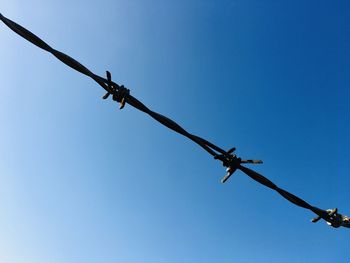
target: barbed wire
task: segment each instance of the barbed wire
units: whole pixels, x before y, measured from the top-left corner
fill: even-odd
[[[106,99],[111,95],[113,100],[118,102],[121,110],[127,104],[128,104],[147,114],[160,123],[170,129],[186,137],[194,142],[201,147],[216,159],[221,161],[226,168],[227,173],[221,181],[225,183],[236,170],[240,170],[254,180],[278,193],[283,197],[292,203],[298,206],[309,210],[316,214],[316,218],[312,219],[312,222],[317,222],[322,218],[331,226],[337,228],[341,226],[350,228],[350,217],[338,213],[338,208],[323,210],[311,205],[305,201],[291,193],[279,187],[268,179],[255,171],[241,165],[242,163],[251,164],[258,164],[263,162],[260,160],[243,160],[234,154],[235,148],[226,151],[212,143],[198,136],[192,134],[188,132],[178,124],[169,118],[151,110],[141,102],[130,94],[130,90],[123,86],[112,81],[110,72],[106,71],[106,79],[95,74],[73,58],[53,48],[31,32],[20,25],[0,14],[0,19],[13,31],[38,47],[50,53],[65,64],[79,72],[91,78],[95,81],[107,92],[102,99]]]

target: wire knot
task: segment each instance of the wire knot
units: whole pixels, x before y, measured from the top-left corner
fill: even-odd
[[[242,160],[239,156],[238,158],[234,152],[237,149],[234,147],[229,150],[223,154],[218,154],[214,156],[214,160],[215,159],[222,161],[223,166],[227,167],[226,171],[226,175],[222,178],[221,182],[224,183],[228,180],[233,173],[239,168],[241,163],[260,164],[263,162],[260,160]]]
[[[229,150],[224,154],[219,154],[213,157],[216,159],[222,161],[223,166],[228,168],[226,170],[226,175],[222,178],[221,182],[224,183],[228,180],[231,175],[236,171],[242,161],[241,158],[237,157],[236,154],[232,153],[236,150],[236,148],[232,148]]]
[[[325,215],[314,218],[311,221],[314,223],[318,222],[322,217],[327,223],[329,225],[335,228],[337,228],[341,226],[350,228],[350,218],[344,215],[342,215],[339,213],[337,208],[333,208],[335,209],[327,209]]]
[[[108,71],[106,71],[107,79],[107,83],[108,87],[111,92],[108,91],[108,92],[101,98],[106,99],[112,94],[112,99],[120,104],[120,109],[123,109],[126,103],[126,99],[129,94],[130,94],[130,90],[125,87],[122,85],[120,86],[111,81],[111,73]]]

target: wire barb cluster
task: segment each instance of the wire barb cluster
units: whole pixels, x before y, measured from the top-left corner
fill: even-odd
[[[111,79],[111,73],[108,71],[106,71],[107,80],[107,84],[110,91],[106,91],[108,92],[101,98],[106,99],[112,94],[112,99],[115,101],[119,102],[120,106],[119,109],[123,109],[125,106],[126,102],[126,98],[129,94],[130,96],[130,90],[124,87],[124,85],[118,86],[113,83]]]
[[[242,160],[242,159],[238,157],[233,153],[236,149],[237,148],[233,147],[224,154],[221,154],[214,156],[214,159],[221,160],[224,167],[226,167],[226,175],[222,178],[221,182],[224,183],[226,182],[237,169],[239,169],[241,163],[259,164],[264,163],[260,160]]]
[[[327,215],[324,216],[327,218],[327,224],[335,228],[342,226],[350,228],[350,219],[348,216],[342,215],[339,213],[337,208],[333,208],[335,209],[326,209]],[[322,217],[320,216],[317,217],[312,219],[311,222],[315,223],[319,221]]]
[[[238,169],[254,180],[267,187],[277,192],[283,197],[292,203],[298,206],[310,210],[318,216],[311,221],[316,222],[322,218],[330,225],[336,228],[341,226],[350,228],[350,221],[349,217],[339,214],[337,209],[333,209],[323,210],[316,207],[312,206],[300,198],[280,188],[268,179],[260,174],[240,164],[261,164],[262,160],[243,160],[234,154],[235,148],[226,151],[206,140],[198,136],[192,134],[188,132],[178,124],[172,120],[158,113],[151,110],[138,100],[131,95],[129,90],[122,85],[121,86],[112,81],[110,72],[106,71],[106,79],[95,74],[77,61],[69,56],[59,51],[54,49],[34,34],[18,24],[0,14],[0,19],[13,31],[38,47],[52,54],[58,59],[68,66],[85,75],[88,76],[98,83],[107,93],[102,98],[107,99],[111,94],[113,100],[118,102],[121,110],[127,104],[128,104],[147,114],[160,123],[170,129],[186,137],[194,142],[214,157],[214,159],[220,160],[226,168],[227,173],[221,181],[226,182],[233,173]]]

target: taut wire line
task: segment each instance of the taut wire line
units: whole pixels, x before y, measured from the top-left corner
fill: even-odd
[[[106,71],[106,78],[101,77],[93,73],[87,68],[77,61],[69,56],[53,48],[31,32],[20,25],[0,14],[0,20],[16,33],[38,47],[50,53],[66,65],[91,78],[95,81],[107,92],[102,99],[106,99],[111,95],[113,100],[118,102],[121,110],[127,104],[128,104],[147,114],[160,123],[170,129],[188,138],[197,144],[216,159],[221,161],[226,168],[227,173],[221,181],[224,184],[236,170],[240,170],[254,180],[278,193],[283,197],[292,203],[298,206],[310,210],[318,216],[311,221],[316,222],[322,218],[331,226],[337,228],[341,226],[350,228],[350,217],[338,213],[338,208],[323,210],[311,205],[305,201],[291,193],[278,187],[278,186],[262,175],[240,164],[246,163],[253,164],[261,164],[262,160],[243,160],[234,154],[235,148],[226,151],[212,143],[198,136],[192,134],[188,132],[178,124],[169,118],[151,110],[141,102],[130,94],[130,90],[122,85],[119,85],[112,81],[110,72]]]

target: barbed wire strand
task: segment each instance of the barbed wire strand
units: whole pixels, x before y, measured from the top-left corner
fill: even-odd
[[[103,99],[105,99],[111,94],[113,99],[121,104],[120,108],[123,108],[126,103],[147,114],[160,123],[170,129],[186,137],[196,143],[215,158],[222,161],[223,165],[227,167],[227,174],[221,182],[224,182],[232,175],[235,170],[240,170],[254,180],[267,187],[277,192],[283,197],[292,203],[298,206],[310,210],[318,216],[311,221],[316,222],[322,218],[330,225],[336,228],[342,226],[350,228],[350,221],[349,217],[340,214],[337,209],[333,209],[323,210],[311,205],[305,201],[291,193],[279,187],[268,179],[260,174],[246,167],[241,165],[241,163],[262,163],[262,161],[246,160],[242,160],[231,153],[236,149],[234,148],[228,151],[224,150],[210,142],[198,136],[192,134],[188,132],[178,124],[169,118],[151,110],[141,102],[130,94],[129,90],[122,85],[119,85],[112,81],[110,73],[107,70],[107,79],[106,79],[95,74],[73,58],[59,51],[54,49],[34,34],[20,25],[0,14],[0,19],[12,30],[19,35],[38,47],[50,53],[65,64],[79,72],[91,78],[95,81],[107,92]]]

